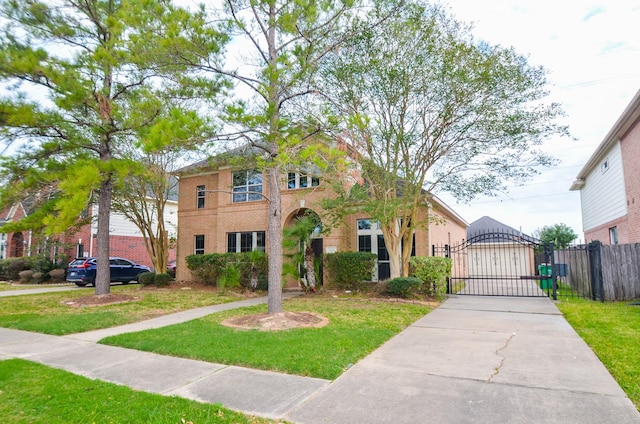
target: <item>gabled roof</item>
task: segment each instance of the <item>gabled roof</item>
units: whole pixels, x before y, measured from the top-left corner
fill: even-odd
[[[254,158],[266,152],[262,149],[250,144],[246,144],[236,148],[196,162],[181,168],[173,172],[176,175],[192,174],[196,173],[209,171],[214,168],[228,164],[230,158],[234,158],[243,157],[249,159]]]
[[[498,233],[508,234],[517,236],[526,241],[533,242],[537,242],[534,238],[521,232],[488,216],[484,216],[471,223],[467,229],[467,239],[469,240],[479,235]]]
[[[581,190],[584,186],[587,177],[590,173],[606,156],[612,145],[622,139],[637,122],[640,117],[640,90],[639,90],[617,121],[589,159],[577,176],[575,181],[571,185],[570,190]]]
[[[443,201],[435,195],[431,195],[431,200],[438,205],[438,209],[439,208],[452,218],[465,227],[469,228],[469,223],[460,215]]]

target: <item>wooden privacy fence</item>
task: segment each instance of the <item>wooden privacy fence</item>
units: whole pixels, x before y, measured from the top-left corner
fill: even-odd
[[[612,301],[619,301],[640,299],[640,243],[616,245],[604,245],[597,240],[586,245],[579,245],[555,251],[555,265],[565,269],[558,273],[563,283],[569,286],[583,297],[594,299]]]

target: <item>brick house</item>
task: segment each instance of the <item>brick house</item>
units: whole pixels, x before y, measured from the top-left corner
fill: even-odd
[[[195,254],[249,251],[256,249],[265,250],[268,245],[267,232],[268,189],[262,174],[254,170],[229,167],[212,167],[208,161],[202,161],[176,171],[179,178],[177,265],[176,280],[189,282],[191,275],[185,264],[186,256]],[[366,215],[354,215],[347,218],[345,224],[314,240],[312,246],[317,254],[344,251],[369,251],[378,254],[378,268],[374,278],[382,280],[389,276],[389,264],[383,237],[375,222],[371,222]],[[324,185],[321,178],[297,172],[286,172],[282,177],[282,221],[283,228],[291,224],[296,217],[310,210],[322,215],[320,200],[333,194],[331,189]],[[419,256],[430,256],[433,245],[451,244],[466,237],[467,222],[435,196],[430,205],[425,205],[424,213],[438,218],[426,228],[419,227],[416,231],[415,254]],[[263,195],[249,193],[258,191]]]
[[[640,169],[640,94],[639,90],[579,173],[569,190],[579,190],[581,197],[581,208],[585,241],[599,240],[604,244],[623,244],[640,242]]]
[[[31,213],[28,201],[17,203],[0,214],[0,259],[42,254],[55,261],[58,257],[88,257],[97,255],[96,239],[97,235],[97,206],[93,205],[89,207],[87,213],[94,217],[91,223],[82,226],[73,233],[60,234],[43,240],[35,237],[31,231],[24,231],[5,234],[1,232],[3,223],[20,220]],[[110,220],[110,255],[124,257],[137,263],[153,267],[145,246],[145,238],[134,224],[121,214],[112,212]],[[171,237],[175,237],[177,229],[177,200],[167,200],[165,215],[165,225]],[[169,261],[175,260],[175,249],[170,249],[169,254]]]

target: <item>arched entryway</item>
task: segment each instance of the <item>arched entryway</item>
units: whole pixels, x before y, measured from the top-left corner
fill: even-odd
[[[309,268],[313,267],[316,287],[322,285],[323,277],[323,272],[322,257],[323,251],[322,224],[319,215],[314,211],[308,208],[300,208],[290,214],[285,222],[285,238],[291,239],[284,244],[288,246],[288,250],[294,264],[297,268],[297,273],[301,284],[306,287],[315,282],[309,278]],[[298,253],[301,255],[294,255]]]
[[[24,256],[24,245],[25,241],[24,236],[22,232],[17,232],[12,235],[9,246],[9,257],[20,257]]]

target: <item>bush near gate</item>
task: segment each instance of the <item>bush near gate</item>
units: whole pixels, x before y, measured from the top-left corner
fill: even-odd
[[[409,275],[417,278],[422,281],[422,286],[420,291],[425,295],[441,298],[446,294],[447,284],[447,278],[451,273],[452,262],[450,258],[434,257],[411,257],[410,262]]]
[[[404,298],[408,298],[416,295],[420,289],[423,284],[422,280],[418,278],[412,277],[398,277],[387,282],[386,285],[388,294]]]
[[[337,252],[323,255],[326,268],[326,282],[335,288],[343,290],[361,290],[364,286],[364,282],[370,282],[372,278],[372,274],[377,261],[377,255],[366,252]]]

